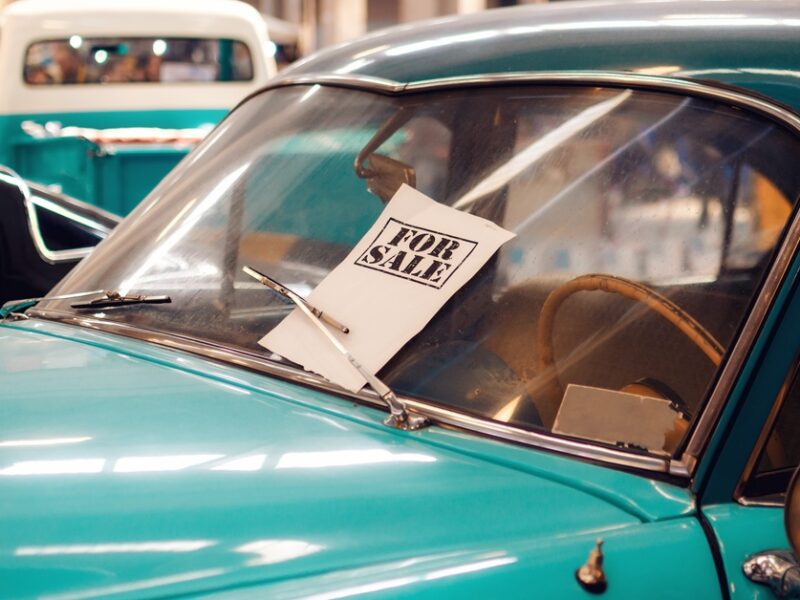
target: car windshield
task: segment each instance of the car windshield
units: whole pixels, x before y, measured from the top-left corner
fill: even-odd
[[[172,304],[134,306],[93,314],[98,319],[194,339],[271,360],[281,360],[256,344],[293,308],[241,271],[247,264],[306,296],[350,251],[376,219],[402,180],[439,202],[490,220],[516,234],[378,374],[398,393],[485,419],[642,452],[670,455],[698,412],[758,292],[800,190],[797,138],[774,120],[710,99],[663,92],[612,87],[515,85],[437,90],[392,95],[326,85],[298,85],[275,88],[249,99],[218,127],[97,250],[52,291],[56,295],[103,288],[138,294],[169,294]],[[82,314],[63,300],[41,304],[38,314],[58,318]]]

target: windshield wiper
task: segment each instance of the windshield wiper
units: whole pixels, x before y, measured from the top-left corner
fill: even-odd
[[[386,425],[405,430],[416,430],[428,424],[427,418],[409,413],[404,403],[398,399],[394,392],[384,383],[360,364],[337,338],[329,331],[325,324],[327,322],[345,333],[350,332],[348,328],[310,304],[303,298],[275,280],[248,266],[244,266],[243,271],[267,287],[294,303],[306,317],[310,319],[333,345],[363,377],[367,383],[387,405],[391,414],[383,421]]]
[[[3,304],[0,308],[0,320],[13,316],[20,318],[27,318],[24,311],[44,301],[72,299],[102,294],[102,296],[91,301],[71,304],[71,308],[103,308],[145,303],[171,303],[171,298],[165,295],[159,296],[129,295],[123,295],[116,291],[102,290],[93,290],[89,291],[51,296],[12,300]]]
[[[25,310],[34,306],[43,301],[71,299],[104,293],[104,290],[93,290],[91,291],[81,292],[45,297],[40,297],[21,299],[16,299],[5,302],[0,309],[0,319],[4,319],[10,316],[15,316],[21,318],[28,318],[24,313]]]
[[[77,309],[87,309],[108,308],[138,304],[156,304],[171,303],[171,297],[167,295],[155,295],[151,296],[143,295],[123,295],[116,291],[109,290],[103,292],[104,296],[85,302],[72,303],[70,306]]]

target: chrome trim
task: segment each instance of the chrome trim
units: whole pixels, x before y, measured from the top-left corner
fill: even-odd
[[[23,196],[26,211],[28,218],[28,229],[37,251],[43,260],[52,264],[83,259],[91,253],[94,247],[88,247],[64,250],[50,250],[47,246],[41,233],[37,214],[34,206],[36,202],[26,181],[12,169],[0,164],[0,178],[7,178],[8,182],[18,187]],[[107,228],[96,222],[97,229],[106,232]],[[66,209],[62,209],[66,212],[73,212]],[[80,218],[85,221],[84,217]]]
[[[672,459],[669,463],[668,468],[668,473],[673,476],[683,478],[689,478],[691,475],[691,470],[688,465],[681,460]]]
[[[742,572],[750,581],[768,587],[777,598],[800,598],[800,565],[792,550],[773,549],[753,554],[748,556],[742,566]]]
[[[152,331],[126,324],[73,315],[38,308],[29,312],[45,319],[136,339],[255,371],[365,403],[385,410],[385,403],[376,392],[370,389],[365,389],[357,393],[350,392],[308,371],[254,354],[216,344],[178,335]],[[667,474],[667,459],[650,455],[640,455],[616,449],[525,430],[502,423],[472,416],[406,396],[398,395],[399,399],[412,411],[440,425],[447,425],[512,442],[598,461],[613,465]]]
[[[45,210],[59,215],[65,218],[81,224],[89,228],[97,231],[107,236],[111,233],[112,229],[84,215],[82,215],[43,196],[36,193],[32,193],[31,198],[33,204]]]
[[[248,98],[276,88],[300,85],[326,85],[388,93],[398,93],[403,91],[408,84],[383,78],[359,75],[309,74],[277,78],[252,94]]]
[[[800,245],[800,211],[795,210],[793,220],[761,289],[759,295],[729,356],[701,414],[694,426],[684,453],[684,460],[691,459],[692,472],[721,413],[727,397],[734,385],[758,333],[762,326],[775,297],[785,278],[789,267]]]
[[[653,456],[644,456],[528,431],[474,417],[409,398],[402,398],[414,410],[442,424],[451,425],[506,440],[622,466],[669,474],[688,479],[694,474],[699,456],[716,422],[778,289],[783,281],[794,253],[800,243],[800,216],[797,212],[752,310],[726,361],[701,415],[692,428],[686,449],[679,459],[668,460]],[[596,85],[636,88],[693,95],[745,107],[771,118],[792,129],[800,137],[800,116],[784,108],[750,94],[686,79],[617,72],[571,71],[511,73],[453,77],[405,83],[375,77],[354,75],[309,74],[277,78],[244,100],[276,88],[304,85],[325,85],[392,94],[492,85],[533,83],[589,86]],[[53,320],[120,334],[262,372],[294,382],[365,401],[376,406],[383,405],[370,391],[351,394],[313,374],[230,349],[188,338],[141,330],[128,325],[68,316],[55,316],[38,308],[31,313]]]
[[[751,498],[743,496],[736,500],[739,505],[746,507],[757,507],[780,508],[785,508],[785,498],[772,495],[761,498]]]
[[[800,134],[800,115],[767,100],[754,96],[746,90],[739,91],[689,79],[621,72],[576,71],[561,72],[516,72],[497,74],[462,76],[423,80],[405,83],[371,76],[322,74],[290,75],[274,80],[252,95],[257,95],[276,88],[300,85],[325,85],[393,94],[490,85],[522,83],[622,86],[686,93],[744,106],[759,111],[792,127]]]

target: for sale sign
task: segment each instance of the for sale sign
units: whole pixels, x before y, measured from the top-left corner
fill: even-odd
[[[475,275],[503,243],[515,235],[489,221],[441,204],[405,184],[398,191],[375,223],[348,255],[317,287],[308,297],[311,304],[350,328],[347,334],[331,329],[332,333],[365,368],[375,373],[416,334],[420,331],[453,294]],[[258,342],[262,346],[352,391],[358,391],[366,382],[360,374],[333,346],[306,316],[295,310]]]
[[[389,218],[377,236],[354,264],[436,288],[441,288],[454,273],[468,258],[477,245],[476,241],[469,240],[449,233],[439,232],[416,225]]]

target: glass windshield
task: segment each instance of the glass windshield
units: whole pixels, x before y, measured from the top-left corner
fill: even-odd
[[[45,85],[160,82],[167,83],[229,81],[250,81],[253,77],[253,67],[249,49],[243,42],[225,39],[134,37],[116,38],[84,38],[78,34],[65,39],[36,42],[29,46],[25,56],[24,81],[32,85]]]
[[[53,292],[61,294],[99,288],[171,296],[172,304],[136,306],[100,314],[99,318],[199,339],[270,358],[256,342],[293,308],[240,271],[243,264],[252,266],[306,295],[342,260],[379,215],[392,192],[405,180],[439,202],[487,218],[517,234],[379,374],[397,392],[516,426],[655,453],[671,453],[701,404],[751,305],[800,190],[797,139],[773,121],[711,100],[647,91],[600,87],[504,86],[428,92],[394,96],[316,85],[279,88],[256,96],[234,112],[118,229]],[[74,314],[67,302],[54,301],[39,310]]]

